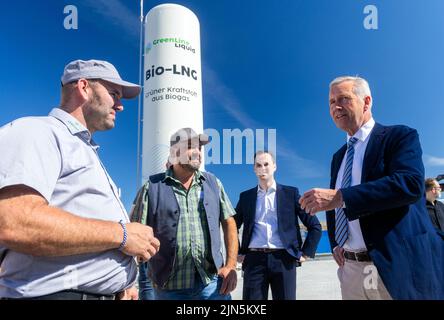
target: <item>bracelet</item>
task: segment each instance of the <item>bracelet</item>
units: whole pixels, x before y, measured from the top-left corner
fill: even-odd
[[[127,240],[127,230],[125,225],[122,219],[121,221],[120,219],[119,223],[122,227],[123,231],[123,239],[119,247],[118,246],[118,250],[122,250],[126,244]]]

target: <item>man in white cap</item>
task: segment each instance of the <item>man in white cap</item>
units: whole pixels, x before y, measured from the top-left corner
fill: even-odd
[[[18,119],[0,128],[0,150],[4,151],[0,161],[0,298],[94,300],[136,298],[132,287],[136,279],[137,268],[134,256],[145,262],[158,252],[160,243],[154,236],[150,227],[137,223],[130,223],[127,213],[119,198],[118,189],[108,174],[98,156],[98,146],[92,139],[93,132],[108,130],[114,128],[116,113],[123,110],[121,98],[135,98],[141,91],[139,86],[122,80],[114,66],[105,61],[91,60],[87,61],[77,60],[66,65],[62,78],[61,106],[53,109],[47,117],[30,117]]]

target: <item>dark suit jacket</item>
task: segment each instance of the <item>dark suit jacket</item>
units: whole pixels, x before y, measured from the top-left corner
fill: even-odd
[[[444,299],[444,242],[432,226],[425,205],[424,180],[424,169],[422,161],[422,151],[416,130],[403,126],[384,126],[376,124],[370,136],[363,163],[361,184],[341,190],[346,207],[345,213],[349,221],[359,219],[363,237],[370,255],[386,287],[394,299]],[[331,188],[334,189],[339,169],[346,150],[346,144],[333,157],[331,169]],[[330,242],[332,249],[337,245],[334,235],[335,223],[335,210],[327,212],[327,222]]]
[[[276,184],[276,208],[278,220],[278,231],[280,238],[288,253],[296,258],[300,256],[300,252],[307,256],[314,257],[322,233],[322,229],[318,219],[314,216],[310,216],[301,209],[298,201],[300,197],[298,189],[294,187]],[[236,207],[236,214],[234,217],[239,228],[244,225],[241,245],[238,253],[245,254],[248,252],[248,247],[252,236],[255,220],[257,193],[257,186],[240,194],[239,202]],[[307,228],[308,233],[303,245],[299,226],[298,217]]]
[[[440,231],[444,231],[444,205],[441,201],[436,200],[434,204],[428,201],[426,201],[426,207],[428,211],[431,221],[435,228],[439,229]]]

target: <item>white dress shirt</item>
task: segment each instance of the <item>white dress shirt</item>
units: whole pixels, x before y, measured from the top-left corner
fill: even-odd
[[[361,184],[361,180],[363,163],[365,153],[371,132],[375,125],[375,120],[372,118],[367,122],[352,136],[359,139],[354,146],[354,154],[352,171],[351,186],[353,186]],[[344,245],[344,249],[354,251],[363,251],[367,250],[362,234],[359,219],[352,221],[348,221],[349,235],[347,240]],[[342,161],[338,174],[336,182],[335,189],[340,189],[342,182],[347,153],[347,151]],[[351,137],[351,136],[347,135],[347,143]]]
[[[258,185],[256,206],[255,221],[252,238],[249,245],[249,248],[274,248],[283,249],[284,247],[283,243],[282,243],[278,233],[278,223],[276,205],[276,182],[274,182],[272,186],[269,187],[267,191],[263,190]]]

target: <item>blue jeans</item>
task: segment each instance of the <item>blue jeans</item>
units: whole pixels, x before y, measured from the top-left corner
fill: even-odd
[[[155,300],[155,296],[154,291],[151,280],[149,278],[147,274],[148,270],[149,267],[147,262],[140,264],[139,269],[139,300]]]
[[[216,275],[212,278],[210,283],[208,285],[204,285],[199,274],[196,272],[195,280],[194,284],[194,288],[178,290],[163,290],[155,289],[156,300],[231,300],[231,294],[223,295],[219,293],[223,280],[224,279]]]

